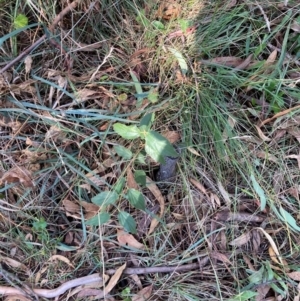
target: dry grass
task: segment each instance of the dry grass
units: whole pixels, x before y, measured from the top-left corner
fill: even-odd
[[[299,5],[296,0],[285,6],[283,1],[253,2],[215,1],[210,4],[200,0],[182,1],[174,19],[166,20],[158,1],[122,1],[103,0],[95,2],[82,1],[62,18],[51,33],[52,20],[68,5],[68,1],[26,2],[2,1],[0,12],[0,38],[15,30],[13,23],[19,13],[26,15],[30,24],[39,23],[1,41],[1,68],[46,33],[46,39],[30,53],[29,59],[19,61],[0,77],[1,176],[0,225],[1,232],[0,261],[1,285],[24,289],[25,282],[32,286],[54,289],[66,281],[98,272],[105,273],[126,263],[128,267],[165,267],[199,263],[199,268],[181,272],[155,272],[138,275],[123,274],[110,293],[110,299],[131,301],[144,288],[152,289],[148,300],[298,300],[299,260],[299,150]],[[145,156],[143,141],[122,139],[113,132],[113,123],[138,124],[144,114],[155,111],[154,130],[167,135],[175,131],[184,145],[178,166],[176,181],[168,185],[138,186],[146,201],[146,213],[131,206],[126,197],[126,191],[135,182],[129,179],[131,171],[144,170],[152,180],[159,165]],[[85,222],[99,210],[91,205],[91,200],[102,191],[114,191],[123,178],[127,183],[120,189],[118,201],[107,208],[111,218],[101,226],[88,226]],[[121,245],[117,232],[121,227],[117,217],[120,211],[127,211],[138,224],[134,239],[144,246]],[[142,104],[137,103],[138,97],[131,71],[138,78],[144,93],[154,90],[159,95],[157,104],[146,99]],[[115,145],[125,146],[133,152],[134,158],[124,160],[117,154]],[[164,212],[153,232],[149,234],[151,219],[160,212],[163,198]],[[79,300],[79,296],[69,296],[67,292],[59,296],[59,300]],[[183,58],[180,64],[169,48],[175,49]],[[92,291],[87,290],[83,300],[93,300]],[[188,65],[186,76],[182,72],[182,62]],[[145,163],[135,160],[138,155]]]

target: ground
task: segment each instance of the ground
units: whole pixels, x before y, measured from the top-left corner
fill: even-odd
[[[300,93],[300,6],[298,1],[276,1],[128,0],[22,1],[0,0],[0,129],[1,137],[0,194],[0,295],[3,300],[123,300],[129,301],[152,300],[300,300],[299,199],[300,157],[299,153]],[[159,173],[167,166],[173,176],[166,179]]]

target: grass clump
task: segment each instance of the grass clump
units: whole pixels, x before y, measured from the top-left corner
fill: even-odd
[[[154,300],[239,300],[296,299],[299,264],[298,235],[299,188],[297,182],[299,176],[298,151],[299,5],[291,2],[286,5],[274,1],[233,3],[192,1],[186,3],[173,1],[109,1],[79,1],[55,23],[55,19],[68,5],[67,1],[40,3],[33,1],[25,3],[5,1],[0,12],[3,23],[0,27],[1,45],[1,68],[43,36],[42,42],[0,75],[1,98],[0,124],[1,128],[1,273],[15,274],[2,279],[1,285],[23,285],[26,278],[36,287],[56,288],[66,281],[94,273],[118,275],[117,285],[106,284],[104,291],[117,300],[134,300],[141,293]],[[172,144],[181,146],[176,179],[167,183],[155,183],[155,174],[166,158],[178,156]],[[130,268],[159,268],[131,277],[133,270],[115,271],[125,263]],[[14,33],[16,21],[26,27]],[[65,291],[58,297],[64,301],[68,296]],[[83,298],[94,298],[89,290]],[[164,267],[172,267],[172,271],[162,272]],[[95,295],[102,293],[98,286]],[[186,270],[175,270],[186,265]]]

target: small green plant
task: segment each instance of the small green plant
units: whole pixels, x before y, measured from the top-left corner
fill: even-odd
[[[164,158],[168,156],[176,158],[179,155],[169,141],[157,132],[150,129],[154,120],[154,113],[146,114],[141,120],[139,126],[133,125],[128,126],[121,123],[115,123],[113,127],[114,131],[118,134],[123,138],[128,140],[132,140],[140,138],[145,141],[145,151],[151,158],[157,162],[161,163],[165,162]]]
[[[125,139],[131,140],[140,138],[145,141],[145,150],[148,155],[157,162],[164,163],[164,159],[166,156],[177,157],[178,154],[170,142],[156,131],[151,130],[151,126],[154,120],[154,113],[146,114],[141,120],[139,126],[133,125],[128,126],[117,122],[113,127],[116,133]],[[95,216],[87,221],[86,224],[97,226],[106,223],[110,218],[110,214],[106,211],[109,206],[115,206],[117,202],[120,198],[126,199],[134,208],[145,211],[146,209],[144,196],[141,192],[133,188],[125,189],[126,179],[122,176],[110,191],[103,191],[92,198],[93,203],[101,207],[101,211]],[[119,210],[118,219],[120,224],[125,230],[134,234],[136,233],[136,223],[133,217],[128,212]],[[115,149],[119,156],[126,160],[130,160],[133,156],[132,151],[125,147],[121,146],[116,146]],[[140,170],[136,170],[134,176],[137,183],[142,187],[146,185],[146,175],[144,171]]]

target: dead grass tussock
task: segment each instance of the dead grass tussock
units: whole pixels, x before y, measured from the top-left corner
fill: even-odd
[[[41,4],[34,1],[18,8],[29,17],[30,23],[43,22],[46,26],[26,30],[21,35],[5,41],[1,49],[4,58],[1,65],[13,58],[46,32],[47,40],[31,53],[32,63],[26,70],[22,62],[15,65],[0,82],[1,102],[1,216],[1,257],[2,269],[13,273],[21,283],[28,279],[35,286],[53,288],[71,279],[121,266],[125,261],[129,267],[173,266],[199,262],[199,269],[184,272],[161,273],[130,276],[124,275],[112,291],[120,300],[121,292],[131,297],[152,284],[151,298],[158,300],[220,300],[248,293],[258,300],[269,297],[294,297],[298,294],[292,273],[297,271],[299,258],[298,238],[298,206],[299,196],[298,111],[290,109],[297,106],[297,81],[299,76],[297,58],[297,27],[289,28],[290,19],[297,20],[296,7],[290,4],[290,11],[276,3],[259,6],[253,3],[207,4],[193,1],[182,3],[175,15],[170,17],[170,6],[166,10],[155,2],[108,1],[82,2],[64,16],[51,33],[48,29],[56,15],[66,7],[67,2]],[[164,202],[158,202],[156,193],[145,186],[142,190],[149,213],[136,210],[121,195],[116,206],[109,206],[111,216],[108,222],[98,228],[85,226],[85,218],[96,215],[98,208],[89,202],[98,192],[111,190],[120,178],[141,168],[153,179],[156,164],[147,158],[144,164],[119,159],[114,146],[121,145],[128,147],[136,154],[143,150],[142,143],[129,142],[112,135],[112,126],[115,121],[127,119],[132,124],[148,111],[156,111],[155,129],[163,133],[177,132],[187,147],[181,157],[176,180],[168,186],[156,186]],[[159,93],[159,100],[170,99],[162,106],[144,101],[142,109],[137,108],[136,93],[130,72],[134,72],[145,92],[154,85]],[[137,235],[121,238],[117,216],[120,210],[130,212],[137,224]],[[169,47],[181,53],[189,67],[189,72],[184,76],[181,66],[171,53]],[[2,9],[1,14],[9,25],[14,11]],[[161,214],[158,225],[149,232],[154,215]],[[12,30],[2,26],[0,30],[2,37]],[[154,26],[153,21],[162,22],[163,30]],[[264,124],[260,122],[272,116],[276,116]],[[7,1],[4,7],[11,8],[13,4]],[[62,256],[50,261],[56,255]]]

